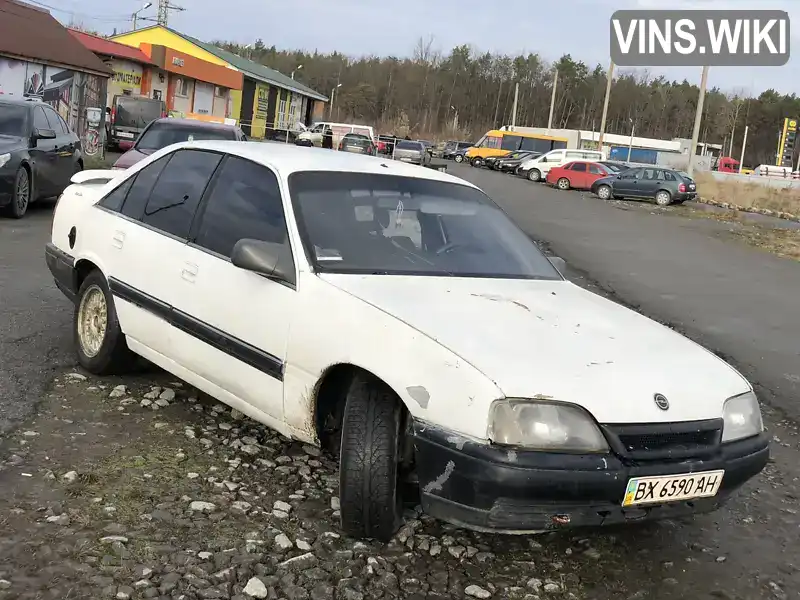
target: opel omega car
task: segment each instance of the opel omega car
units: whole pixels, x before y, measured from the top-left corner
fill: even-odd
[[[566,281],[552,261],[477,187],[447,174],[381,158],[266,144],[202,141],[168,146],[125,171],[91,171],[76,175],[56,208],[46,261],[60,289],[74,301],[74,335],[78,362],[96,375],[123,371],[135,353],[231,406],[292,438],[323,446],[339,457],[342,527],[349,536],[389,539],[399,525],[404,502],[419,502],[430,515],[479,530],[515,533],[658,518],[713,510],[766,465],[769,450],[758,401],[749,382],[721,359],[666,327]]]

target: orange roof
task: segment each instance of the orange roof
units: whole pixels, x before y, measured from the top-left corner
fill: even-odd
[[[98,55],[109,56],[133,61],[150,65],[154,64],[150,58],[143,52],[139,49],[75,29],[68,28],[69,33],[84,45],[89,50]]]

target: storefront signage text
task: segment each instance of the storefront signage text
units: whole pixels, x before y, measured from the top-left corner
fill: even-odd
[[[184,65],[184,59],[177,57],[173,57],[172,60],[172,64],[181,67],[185,66]]]
[[[136,87],[141,85],[142,74],[131,71],[114,71],[113,81],[120,83],[124,85],[132,86]]]

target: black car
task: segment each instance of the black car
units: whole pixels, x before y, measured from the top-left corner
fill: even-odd
[[[480,166],[483,166],[490,169],[490,170],[494,170],[497,162],[501,159],[507,158],[512,155],[512,151],[508,151],[503,154],[494,156],[487,157],[480,162]]]
[[[17,101],[3,99],[0,103],[0,206],[9,217],[20,218],[25,214],[31,202],[43,197],[57,196],[69,185],[72,175],[84,168],[80,138],[69,127],[62,117],[50,106],[38,100]]]
[[[369,137],[365,135],[353,133],[348,133],[342,137],[338,149],[340,151],[371,155],[376,155],[376,149],[373,140]]]
[[[463,154],[468,148],[472,147],[473,143],[464,141],[447,141],[442,153],[442,158],[448,160],[455,159],[457,154],[461,153],[461,160],[456,161],[460,163],[463,159]]]
[[[528,151],[517,151],[510,154],[495,161],[492,168],[502,172],[515,173],[522,163],[523,162],[537,157],[541,155],[541,152]]]
[[[590,190],[602,199],[619,198],[654,199],[658,205],[681,204],[687,200],[694,200],[697,195],[695,182],[685,173],[670,169],[656,166],[652,167],[637,167],[628,169],[613,175],[596,180]]]

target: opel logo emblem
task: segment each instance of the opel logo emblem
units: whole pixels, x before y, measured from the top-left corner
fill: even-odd
[[[655,404],[658,408],[665,411],[669,409],[669,402],[665,396],[659,393],[658,393],[653,396]]]

